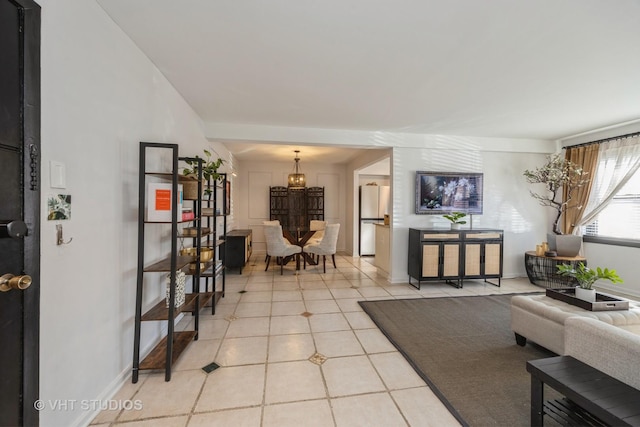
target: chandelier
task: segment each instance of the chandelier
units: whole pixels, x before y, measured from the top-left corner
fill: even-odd
[[[299,163],[300,159],[298,157],[299,150],[293,150],[296,154],[294,167],[294,173],[288,174],[288,188],[304,188],[306,185],[305,175],[300,172]]]

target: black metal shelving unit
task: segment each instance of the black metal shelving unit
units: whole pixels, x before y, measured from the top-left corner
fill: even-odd
[[[200,258],[203,237],[201,209],[201,199],[193,201],[194,218],[183,221],[178,215],[179,196],[178,185],[180,181],[186,179],[178,173],[179,161],[187,159],[178,156],[178,144],[140,142],[139,171],[138,240],[137,279],[132,380],[133,384],[138,381],[139,371],[165,369],[165,381],[170,381],[172,365],[191,342],[198,339],[199,311],[213,298],[213,292],[201,292],[200,287],[201,267]],[[145,207],[148,202],[147,186],[152,177],[158,181],[171,182],[171,221],[147,221]],[[149,226],[171,226],[171,249],[167,257],[150,265],[145,265],[145,229]],[[152,284],[145,284],[146,273],[163,273],[169,276],[169,304],[167,308],[165,297],[145,312],[142,311],[144,288]],[[142,321],[165,321],[167,325],[167,335],[141,360],[140,349]],[[171,165],[171,172],[147,171],[148,151],[154,149],[170,151]],[[192,278],[192,292],[185,295],[185,302],[179,307],[175,307],[176,286],[176,277],[179,270]],[[174,327],[176,317],[181,313],[191,313],[194,317],[194,329],[176,332]],[[196,249],[194,256],[180,256],[178,248],[178,239],[191,238]],[[196,231],[195,235],[184,235],[178,226],[182,224],[192,224]],[[198,194],[202,194],[202,177],[198,176]],[[162,279],[161,283],[166,287],[166,282]],[[195,262],[195,269],[189,268]]]
[[[227,173],[220,173],[220,179],[215,181],[209,180],[205,185],[211,189],[211,196],[202,201],[206,208],[212,211],[202,215],[203,220],[210,232],[204,244],[214,250],[214,263],[202,272],[202,276],[205,280],[205,287],[208,293],[211,288],[212,298],[212,314],[215,314],[215,307],[218,301],[224,296],[226,285],[226,267],[224,262],[225,258],[226,245],[224,239],[227,228],[227,214],[228,210],[227,191]],[[220,229],[218,222],[219,217],[223,224]]]

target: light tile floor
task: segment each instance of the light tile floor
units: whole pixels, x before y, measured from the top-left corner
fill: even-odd
[[[542,291],[525,278],[503,279],[501,288],[481,281],[466,281],[460,290],[443,283],[423,283],[421,291],[407,284],[390,284],[378,276],[371,259],[336,255],[337,269],[328,262],[326,274],[319,265],[297,272],[290,263],[281,277],[279,267],[264,271],[264,254],[255,253],[240,276],[237,271],[228,271],[226,295],[216,307],[214,316],[206,308],[200,318],[199,340],[192,343],[174,366],[172,381],[164,382],[164,372],[142,373],[137,384],[126,383],[113,399],[138,400],[143,406],[141,410],[102,411],[91,423],[95,426],[161,427],[228,426],[284,427],[315,426],[459,426],[457,422],[429,388],[356,303],[363,300],[461,296]],[[215,361],[221,367],[208,374],[200,368]],[[178,328],[192,328],[190,315],[180,321]]]

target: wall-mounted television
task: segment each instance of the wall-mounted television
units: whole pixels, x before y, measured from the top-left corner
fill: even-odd
[[[452,212],[464,212],[468,214],[483,214],[483,173],[447,172],[438,172],[416,171],[416,191],[415,214],[446,214]]]

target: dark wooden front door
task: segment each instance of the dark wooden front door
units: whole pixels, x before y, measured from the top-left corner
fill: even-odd
[[[39,337],[40,249],[40,175],[40,7],[31,0],[0,0],[0,97],[0,426],[37,426],[39,418],[34,404],[38,396]]]

